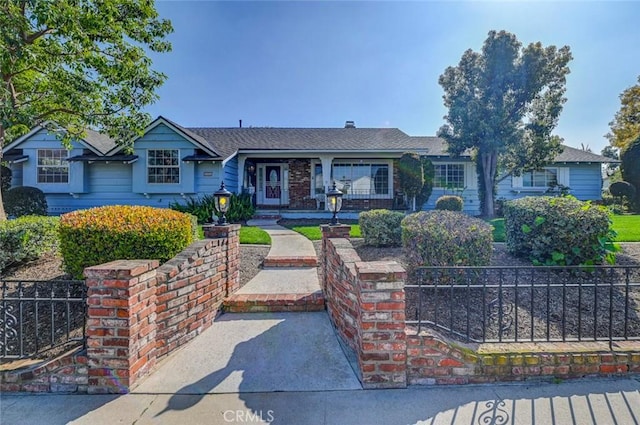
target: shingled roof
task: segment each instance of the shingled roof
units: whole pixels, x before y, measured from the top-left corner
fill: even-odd
[[[274,151],[283,150],[306,151],[348,151],[401,152],[409,150],[416,150],[423,151],[427,148],[421,138],[411,137],[397,128],[187,128],[186,130],[200,136],[208,142],[209,146],[224,157],[228,157],[237,151],[250,151],[255,150]]]

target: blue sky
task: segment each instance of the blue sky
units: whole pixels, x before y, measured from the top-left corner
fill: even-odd
[[[457,65],[465,49],[479,50],[491,29],[506,30],[515,34],[523,44],[539,41],[545,45],[570,46],[574,57],[567,83],[567,102],[555,132],[570,146],[589,145],[595,153],[608,144],[604,136],[615,113],[620,108],[619,93],[636,82],[640,71],[640,2],[443,2],[425,1],[403,2],[289,2],[157,1],[156,6],[162,17],[172,20],[175,31],[169,38],[173,45],[172,53],[152,56],[155,69],[168,74],[168,80],[159,91],[160,100],[147,110],[154,116],[162,115],[185,126],[235,127],[242,118],[243,126],[296,127],[342,127],[346,120],[354,120],[357,127],[397,127],[409,134],[419,136],[434,135],[443,122],[444,109],[438,78],[448,66]]]

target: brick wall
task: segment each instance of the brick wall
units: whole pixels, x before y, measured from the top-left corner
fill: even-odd
[[[359,369],[359,378],[364,388],[401,388],[406,386],[406,339],[404,331],[405,316],[404,283],[407,274],[396,262],[362,262],[348,240],[344,238],[332,238],[332,236],[348,234],[349,226],[322,226],[323,238],[323,251],[322,278],[329,315],[340,336],[347,345],[355,351]]]
[[[119,260],[85,269],[88,308],[86,353],[71,353],[49,362],[34,367],[0,373],[0,390],[5,391],[127,393],[136,382],[150,371],[159,359],[191,340],[212,324],[224,298],[239,289],[239,225],[223,226],[205,226],[205,234],[209,239],[196,242],[160,267],[157,260]]]
[[[560,378],[564,379],[594,376],[620,376],[628,374],[640,374],[640,341],[617,341],[612,352],[607,343],[597,342],[563,343],[509,343],[466,346],[429,331],[418,332],[413,328],[406,326],[404,292],[405,271],[395,262],[362,262],[348,239],[349,226],[322,226],[323,238],[321,279],[330,318],[339,335],[356,354],[361,382],[365,388],[396,388],[411,385],[461,384]]]

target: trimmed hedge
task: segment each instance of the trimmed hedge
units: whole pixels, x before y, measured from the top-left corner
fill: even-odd
[[[401,224],[403,249],[407,262],[407,268],[410,273],[420,266],[484,266],[490,263],[493,247],[492,227],[481,219],[471,217],[463,213],[452,211],[434,211],[412,214],[403,219]]]
[[[463,211],[463,200],[460,196],[450,195],[445,195],[440,197],[436,200],[435,209],[439,210],[458,211]]]
[[[362,236],[366,245],[375,246],[402,246],[402,237],[401,222],[405,216],[402,212],[379,209],[359,213],[359,223]]]
[[[607,261],[612,263],[615,259],[613,241],[615,234],[610,228],[611,221],[610,214],[605,207],[590,204],[570,197],[527,197],[511,201],[505,203],[505,237],[508,251],[517,256],[528,258],[536,265],[590,265]]]
[[[40,189],[28,186],[17,186],[3,193],[3,203],[6,214],[10,217],[16,218],[29,215],[35,215],[46,216],[48,207],[45,195]]]
[[[36,260],[48,254],[52,254],[57,252],[59,243],[58,234],[59,217],[31,216],[24,216],[19,218],[0,222],[0,274],[8,267],[31,261]]]
[[[157,259],[164,263],[176,255],[193,242],[192,218],[188,215],[168,209],[164,209],[141,206],[106,206],[68,213],[61,216],[60,227],[61,252],[63,257],[65,270],[77,278],[81,278],[84,268],[120,259]]]

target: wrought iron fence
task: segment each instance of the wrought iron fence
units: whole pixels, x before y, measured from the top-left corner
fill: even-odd
[[[610,345],[619,340],[640,340],[640,266],[577,266],[573,267],[425,267],[415,270],[416,284],[406,285],[408,324],[433,328],[455,338],[470,342],[553,342],[576,341],[608,341]]]
[[[68,280],[35,281],[17,280],[6,280],[0,282],[0,359],[16,359],[33,357],[64,345],[80,345],[85,343],[86,303],[86,287],[84,281]]]

